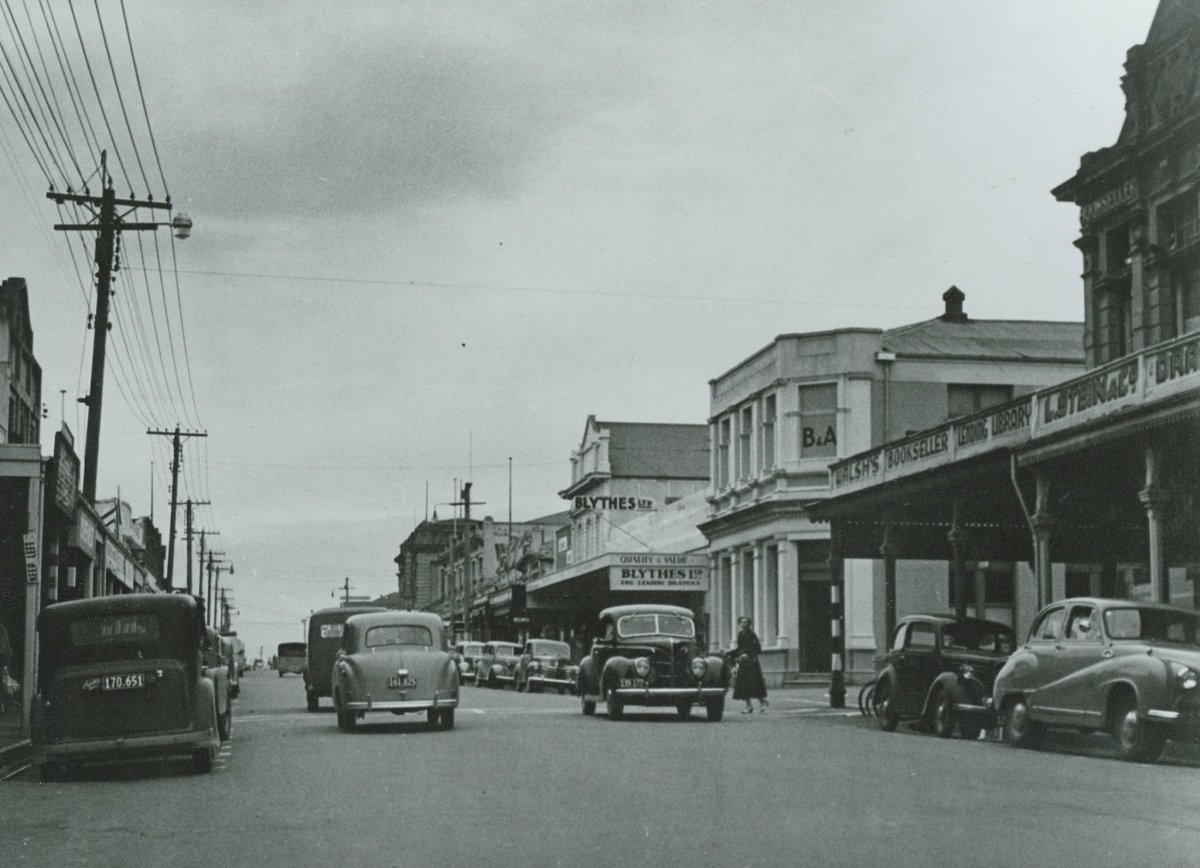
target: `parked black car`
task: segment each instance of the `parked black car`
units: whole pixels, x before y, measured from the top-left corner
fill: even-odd
[[[990,700],[996,675],[1014,649],[1014,635],[1011,628],[1001,623],[983,619],[933,615],[912,615],[901,619],[894,632],[873,692],[872,704],[875,715],[884,731],[894,731],[902,718],[914,718],[941,737],[951,737],[956,730],[965,738],[973,739],[996,722]]]
[[[699,644],[691,611],[682,607],[651,604],[613,606],[601,612],[591,653],[580,663],[577,689],[584,715],[594,714],[597,702],[604,701],[609,719],[620,719],[627,705],[674,706],[681,718],[688,718],[695,703],[705,705],[708,720],[715,722],[722,720],[730,675],[729,667],[722,656],[709,653]]]
[[[388,611],[382,607],[359,606],[355,607],[334,607],[318,610],[309,617],[308,628],[307,656],[303,676],[305,684],[307,711],[318,712],[320,697],[332,697],[332,677],[334,660],[341,645],[346,620],[355,614]]]

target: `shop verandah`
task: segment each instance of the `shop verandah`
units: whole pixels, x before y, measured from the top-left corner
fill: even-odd
[[[1195,333],[1123,358],[1063,384],[840,461],[831,468],[832,498],[806,507],[814,519],[830,521],[834,649],[841,647],[841,583],[847,559],[872,560],[879,585],[876,630],[884,648],[897,619],[905,573],[897,565],[906,560],[939,560],[948,563],[950,595],[956,615],[988,612],[989,583],[1011,581],[1005,595],[1019,636],[1042,604],[1064,597],[1084,594],[1153,600],[1200,609],[1200,338]],[[844,686],[843,646],[833,654],[835,693]]]

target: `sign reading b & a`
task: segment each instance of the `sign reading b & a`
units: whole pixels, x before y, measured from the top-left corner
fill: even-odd
[[[616,563],[609,566],[610,590],[700,592],[707,590],[709,566],[706,555],[669,554],[622,554],[615,557]]]

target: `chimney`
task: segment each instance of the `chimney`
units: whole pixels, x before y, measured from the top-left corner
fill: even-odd
[[[966,295],[956,286],[952,285],[942,296],[945,303],[945,310],[940,319],[947,322],[965,322],[969,319],[963,310],[963,303]]]

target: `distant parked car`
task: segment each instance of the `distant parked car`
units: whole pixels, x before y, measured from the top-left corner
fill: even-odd
[[[367,712],[384,711],[399,715],[425,711],[430,725],[453,729],[459,697],[458,669],[449,651],[439,616],[421,612],[384,611],[356,615],[346,621],[340,647],[333,669],[333,697],[339,728],[350,733]]]
[[[227,635],[221,635],[219,639],[222,655],[226,662],[231,696],[237,698],[240,694],[240,677],[243,671],[238,667],[237,658],[237,648]]]
[[[320,697],[332,697],[332,669],[335,657],[340,646],[346,620],[355,614],[388,611],[382,607],[358,607],[334,607],[318,610],[310,616],[308,624],[308,640],[306,648],[306,662],[303,672],[306,694],[306,707],[309,712],[318,712]]]
[[[597,702],[606,702],[608,718],[615,720],[622,718],[626,705],[674,706],[681,718],[688,718],[694,704],[704,704],[709,721],[718,722],[723,718],[726,694],[730,680],[730,669],[723,656],[708,653],[698,642],[692,612],[686,608],[665,605],[640,604],[611,607],[601,612],[592,651],[580,664],[577,689],[584,715],[594,714]]]
[[[516,643],[504,641],[486,642],[477,670],[476,685],[494,688],[502,688],[509,684],[515,684],[516,671],[518,660],[522,652],[522,646]]]
[[[1005,741],[1018,746],[1035,746],[1044,728],[1055,727],[1108,731],[1114,738],[1119,755],[1128,760],[1151,762],[1159,757],[1167,739],[1186,740],[1200,738],[1200,613],[1170,606],[1115,599],[1077,598],[1056,602],[1044,608],[1033,623],[1026,643],[1014,653],[996,678],[994,701],[1002,716]]]
[[[303,642],[286,642],[278,645],[275,665],[280,677],[289,673],[303,675],[306,666],[307,644]]]
[[[188,755],[197,773],[211,772],[216,751],[231,724],[229,705],[217,683],[224,660],[205,627],[203,605],[195,596],[179,594],[133,594],[79,600],[48,605],[38,618],[39,645],[38,682],[31,718],[34,758],[42,767],[42,779],[58,779],[75,763]]]
[[[565,642],[546,639],[530,639],[525,644],[518,662],[515,679],[518,691],[540,692],[547,688],[563,693],[574,690],[579,668],[572,663],[570,646]]]
[[[1014,648],[1013,630],[1005,624],[983,619],[933,615],[910,615],[900,620],[894,632],[872,696],[874,711],[882,729],[894,731],[902,718],[917,718],[926,727],[942,737],[951,737],[957,730],[964,738],[974,739],[995,723],[990,701],[995,676]]]
[[[475,681],[480,659],[483,655],[484,645],[482,641],[467,641],[458,642],[454,649],[454,657],[459,669],[461,681]]]

